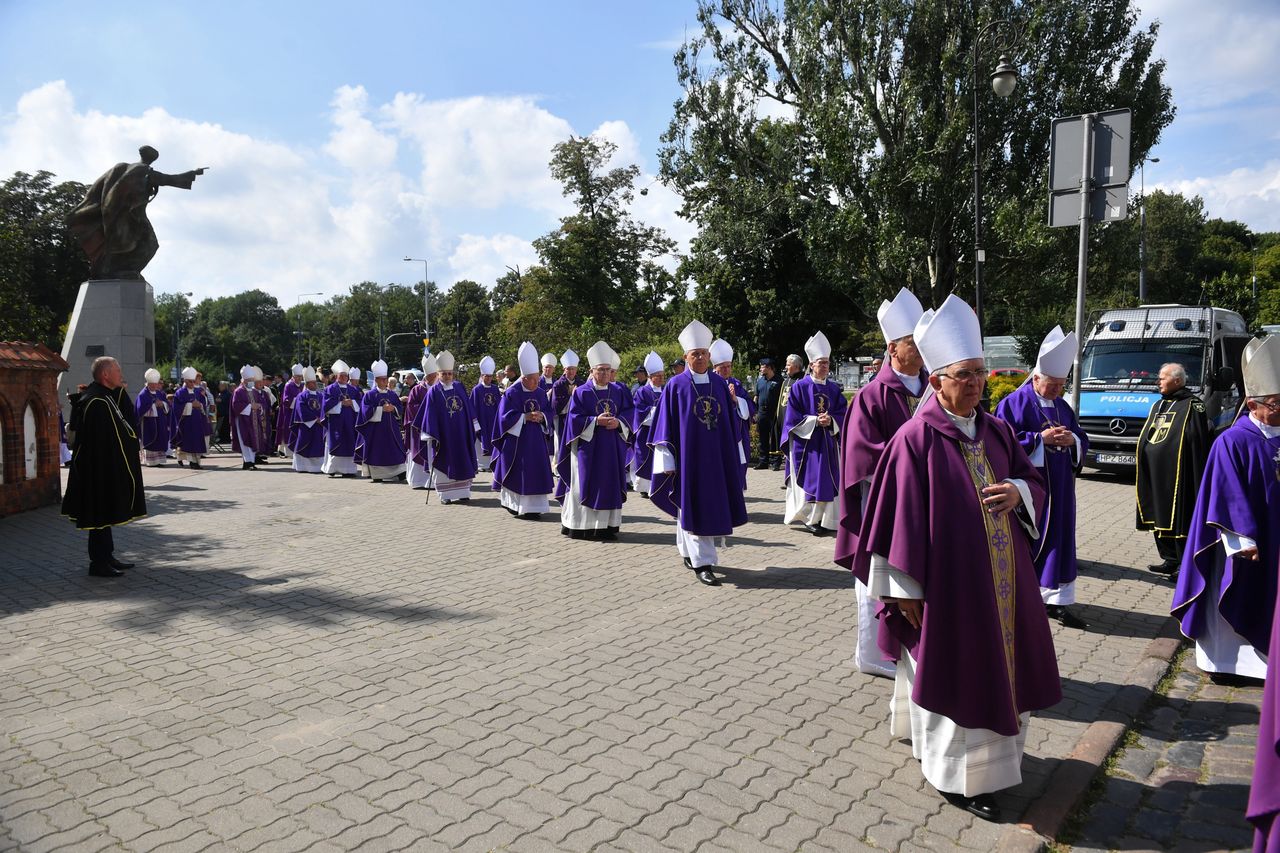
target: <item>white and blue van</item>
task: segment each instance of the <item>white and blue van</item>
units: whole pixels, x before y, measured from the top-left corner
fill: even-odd
[[[1081,386],[1079,420],[1090,440],[1086,464],[1103,469],[1134,468],[1138,436],[1152,406],[1160,397],[1156,381],[1162,364],[1173,362],[1183,364],[1187,374],[1187,387],[1202,398],[1215,433],[1230,425],[1242,400],[1241,355],[1251,336],[1242,317],[1237,312],[1209,306],[1149,305],[1136,308],[1096,312],[1091,318],[1081,360]]]

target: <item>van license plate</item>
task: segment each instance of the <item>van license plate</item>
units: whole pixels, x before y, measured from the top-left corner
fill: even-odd
[[[1135,455],[1128,454],[1096,453],[1094,458],[1096,462],[1100,464],[1121,465],[1135,465]]]

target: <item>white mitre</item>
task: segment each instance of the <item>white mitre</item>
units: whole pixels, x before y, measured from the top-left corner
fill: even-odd
[[[831,345],[823,332],[819,331],[807,341],[804,347],[807,359],[811,362],[823,358],[829,359],[831,354]]]
[[[1242,371],[1246,397],[1266,397],[1280,393],[1280,335],[1273,334],[1263,338],[1251,340],[1244,349]]]
[[[621,366],[621,356],[611,347],[607,345],[609,352],[609,366],[616,372]]]
[[[892,301],[886,300],[882,302],[877,312],[877,318],[883,334],[887,343],[912,334],[924,311],[923,306],[913,292],[904,287],[895,296]]]
[[[481,375],[490,375],[495,373],[496,369],[496,364],[494,360],[491,356],[486,355],[480,360],[478,368]]]
[[[589,366],[593,368],[602,365],[608,366],[611,362],[611,351],[608,345],[603,341],[598,341],[588,349],[587,358]]]
[[[1065,334],[1059,325],[1054,327],[1042,341],[1033,371],[1035,375],[1057,379],[1064,379],[1068,376],[1076,355],[1077,339],[1075,332]]]
[[[661,372],[665,372],[665,365],[661,356],[654,351],[651,351],[644,359],[644,367],[647,373],[651,374]]]
[[[424,375],[429,375],[439,373],[440,369],[437,358],[434,354],[428,353],[422,359],[421,364]]]
[[[304,375],[304,366],[299,363],[295,363],[291,368],[291,376],[300,376]]]
[[[149,384],[156,383],[161,381],[161,374],[154,368],[149,368],[144,373],[144,381]]]
[[[314,367],[307,366],[302,370],[302,375],[304,382],[316,381],[317,377]]]
[[[388,375],[388,367],[387,363],[381,360],[375,360],[371,365],[369,369],[370,376],[374,378],[385,377]]]
[[[952,293],[935,313],[925,312],[913,331],[914,339],[929,372],[935,373],[947,366],[961,361],[984,358],[983,343],[977,317],[972,307]]]
[[[572,349],[568,349],[561,357],[560,362],[562,366],[566,368],[578,366],[580,361],[579,357]]]
[[[709,349],[713,341],[714,335],[705,325],[695,319],[685,327],[680,334],[678,339],[682,347],[682,352],[687,353],[696,349]]]
[[[518,350],[517,358],[519,371],[522,376],[541,372],[539,361],[539,356],[536,347],[531,343],[526,341],[521,344]]]
[[[729,343],[722,339],[718,338],[712,342],[710,349],[710,362],[713,366],[728,362],[732,362],[734,355],[733,349]]]
[[[359,380],[361,376],[361,372],[360,368],[356,367],[351,367],[349,372],[351,379],[355,380]]]
[[[552,353],[546,353],[541,356],[541,365],[544,367],[555,367],[558,363],[558,358]]]
[[[456,368],[456,358],[449,350],[443,350],[435,357],[439,372],[452,371]]]
[[[181,374],[181,378],[184,380],[195,380],[198,373],[194,367],[189,366],[184,368]],[[158,377],[157,379],[152,381],[159,381]]]
[[[331,372],[335,374],[350,373],[350,368],[346,362],[340,359],[332,363]]]
[[[248,365],[244,365],[240,370],[239,374],[242,380],[252,380],[254,377],[254,369]]]

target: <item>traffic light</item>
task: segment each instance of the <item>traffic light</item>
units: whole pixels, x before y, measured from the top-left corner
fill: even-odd
[[[413,331],[416,337],[421,335],[421,326],[420,321],[414,320],[413,323]]]

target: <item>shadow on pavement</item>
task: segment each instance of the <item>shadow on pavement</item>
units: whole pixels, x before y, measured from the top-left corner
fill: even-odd
[[[1071,610],[1087,621],[1089,626],[1083,631],[1090,634],[1155,639],[1172,620],[1171,616],[1157,616],[1137,613],[1127,610],[1082,601],[1070,606]],[[1069,632],[1077,629],[1062,629]]]
[[[772,588],[793,589],[854,589],[855,577],[847,570],[836,568],[804,568],[769,566],[763,570],[745,570],[722,566],[719,570],[727,581],[738,588],[747,589]]]
[[[1080,574],[1106,581],[1129,581],[1136,580],[1156,586],[1163,586],[1169,588],[1171,598],[1174,586],[1167,577],[1142,568],[1134,568],[1080,559],[1078,563]]]

